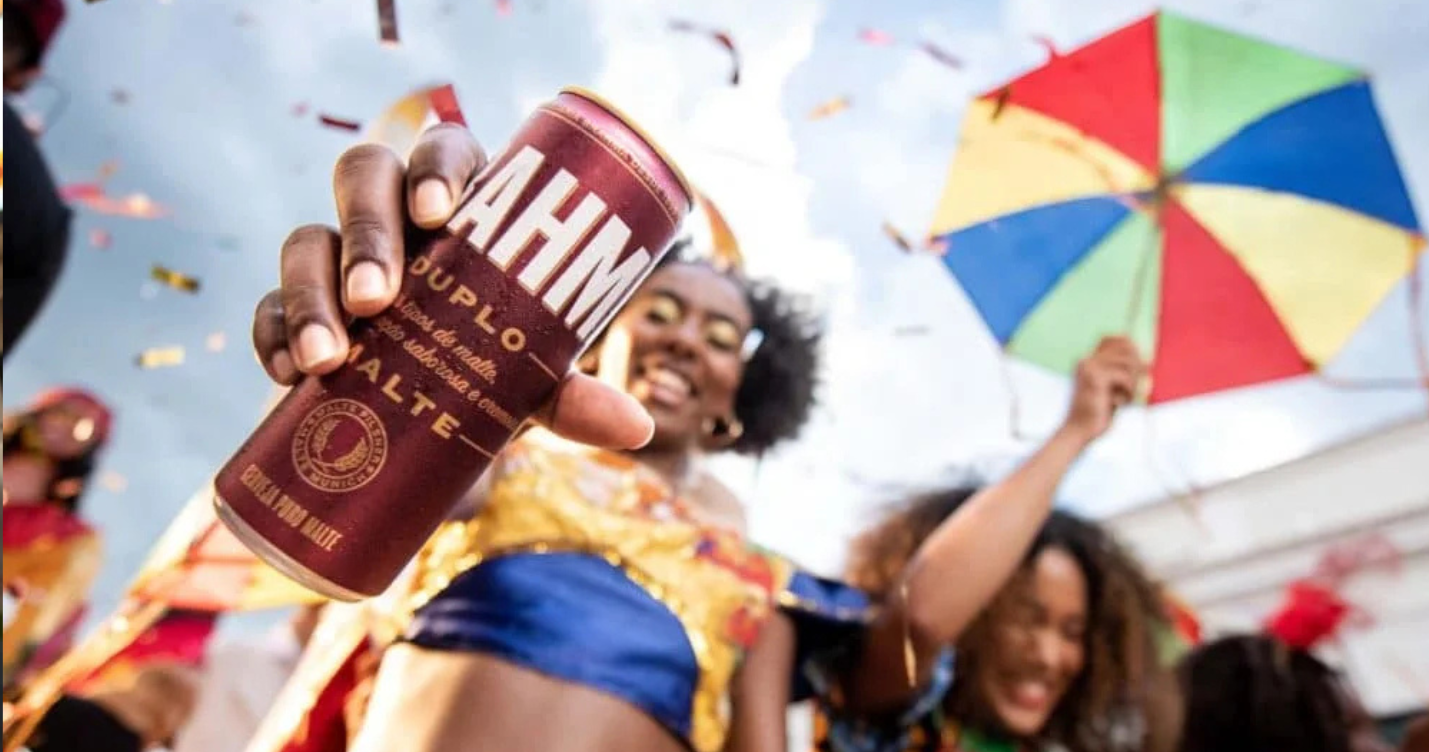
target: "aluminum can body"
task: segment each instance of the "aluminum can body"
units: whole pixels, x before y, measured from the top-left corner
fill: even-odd
[[[579,354],[595,339],[668,249],[691,205],[691,190],[676,166],[626,117],[591,93],[569,88],[536,110],[506,147],[470,183],[447,227],[434,231],[408,230],[406,267],[398,299],[387,311],[350,327],[351,352],[346,364],[329,375],[307,378],[292,389],[218,473],[215,482],[218,516],[260,557],[301,584],[333,599],[358,600],[384,591],[528,417],[547,403]]]

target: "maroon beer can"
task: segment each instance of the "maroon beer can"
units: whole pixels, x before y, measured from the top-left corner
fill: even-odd
[[[432,233],[409,229],[407,267],[399,296],[391,309],[352,326],[350,359],[333,374],[306,379],[290,391],[216,476],[217,515],[261,558],[299,583],[330,598],[355,601],[384,591],[529,416],[551,399],[562,377],[667,251],[691,205],[692,191],[676,166],[638,127],[603,100],[583,90],[566,89],[527,119],[507,148],[474,178],[448,226]]]

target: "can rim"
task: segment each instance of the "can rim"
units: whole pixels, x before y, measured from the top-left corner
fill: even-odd
[[[605,110],[618,119],[635,133],[645,144],[651,148],[675,177],[681,188],[685,192],[687,201],[693,206],[696,194],[690,182],[675,160],[667,153],[651,135],[622,110],[600,95],[584,87],[578,86],[568,86],[561,89],[559,93],[569,93],[588,100]]]

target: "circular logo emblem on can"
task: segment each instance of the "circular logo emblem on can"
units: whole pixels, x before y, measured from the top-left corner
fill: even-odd
[[[385,462],[388,446],[385,428],[377,414],[367,406],[352,399],[335,399],[319,404],[307,414],[297,428],[292,441],[292,458],[297,472],[310,485],[324,492],[343,492],[360,488],[376,477]]]

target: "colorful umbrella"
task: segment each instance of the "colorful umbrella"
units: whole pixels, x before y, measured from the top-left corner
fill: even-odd
[[[1312,373],[1332,359],[1391,289],[1411,272],[1426,243],[1363,72],[1161,11],[1052,61],[971,103],[932,232],[946,247],[945,261],[1005,350],[1022,359],[1065,374],[1105,334],[1128,333],[1152,360],[1151,404]]]

